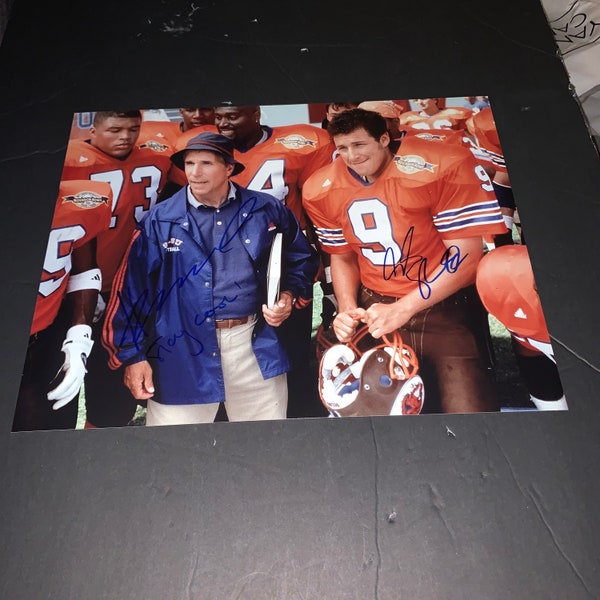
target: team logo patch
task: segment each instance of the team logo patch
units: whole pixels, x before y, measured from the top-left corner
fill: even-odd
[[[394,159],[397,168],[402,172],[408,174],[413,174],[425,170],[433,173],[435,169],[438,166],[427,162],[423,157],[416,155],[408,155],[404,156],[396,156]]]
[[[307,146],[312,147],[316,147],[316,143],[314,140],[310,140],[298,134],[294,134],[284,137],[276,138],[276,143],[281,143],[285,147],[289,149],[301,149]]]
[[[180,251],[180,247],[183,242],[183,241],[178,239],[174,237],[172,237],[167,241],[162,244],[163,248],[168,252],[178,252]]]
[[[148,148],[154,151],[159,152],[163,152],[169,148],[166,144],[163,144],[154,140],[149,140],[138,146],[141,148]]]
[[[446,139],[446,136],[429,133],[420,133],[415,136],[416,137],[430,141],[442,141]]]
[[[89,191],[83,191],[73,195],[69,195],[63,196],[63,202],[70,202],[83,209],[92,209],[103,204],[108,204],[108,197]]]

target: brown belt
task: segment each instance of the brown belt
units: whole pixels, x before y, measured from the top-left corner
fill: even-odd
[[[363,285],[362,284],[360,290],[361,294],[369,298],[371,303],[373,302],[384,303],[393,303],[400,299],[399,297],[386,296],[378,293],[370,289]]]
[[[254,318],[254,315],[244,317],[229,319],[219,319],[215,320],[215,328],[220,329],[226,328],[228,329],[239,325],[246,324],[250,320]]]
[[[435,306],[439,307],[457,305],[467,303],[471,303],[478,298],[475,287],[471,285],[456,292],[450,296],[438,302]],[[400,298],[380,294],[362,285],[360,286],[360,300],[363,305],[368,306],[374,303],[393,303],[401,299]]]

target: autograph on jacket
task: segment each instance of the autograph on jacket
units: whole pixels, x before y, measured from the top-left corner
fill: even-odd
[[[119,347],[134,345],[137,351],[146,347],[145,340],[150,336],[146,328],[156,317],[172,294],[183,287],[191,278],[200,274],[216,252],[226,253],[231,249],[230,245],[246,222],[251,218],[256,199],[252,198],[242,204],[231,221],[227,225],[218,245],[212,248],[203,261],[192,265],[185,275],[176,278],[168,288],[157,290],[153,298],[147,288],[138,298],[130,298],[126,292],[117,292],[121,308],[126,316],[126,324],[122,335],[118,343]],[[190,332],[182,330],[169,336],[160,336],[147,347],[148,352],[153,351],[152,355],[148,354],[146,358],[154,358],[162,361],[161,351],[169,351],[184,337],[196,347],[191,355],[196,356],[202,353],[204,349],[204,344]],[[194,325],[200,326],[218,311],[236,300],[237,295],[229,297],[225,296],[217,303],[205,311],[194,316]],[[238,223],[238,217],[242,212],[246,213]]]

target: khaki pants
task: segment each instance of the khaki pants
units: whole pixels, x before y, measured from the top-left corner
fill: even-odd
[[[287,380],[286,373],[269,379],[263,378],[251,345],[252,334],[255,321],[227,329],[216,329],[221,356],[226,396],[225,406],[229,421],[246,421],[282,419],[286,418],[287,402]],[[213,422],[218,411],[219,403],[179,405],[162,404],[150,399],[147,405],[146,426],[209,423]]]

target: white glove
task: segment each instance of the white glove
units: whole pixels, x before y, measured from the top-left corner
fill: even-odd
[[[65,372],[62,382],[47,394],[48,400],[55,401],[52,409],[57,410],[64,406],[78,394],[86,373],[86,361],[94,343],[91,338],[91,327],[87,325],[76,325],[68,329],[61,349],[65,356],[65,360],[58,374]]]
[[[103,316],[106,309],[106,303],[100,293],[98,293],[97,303],[96,304],[93,317],[93,323],[97,323]]]

